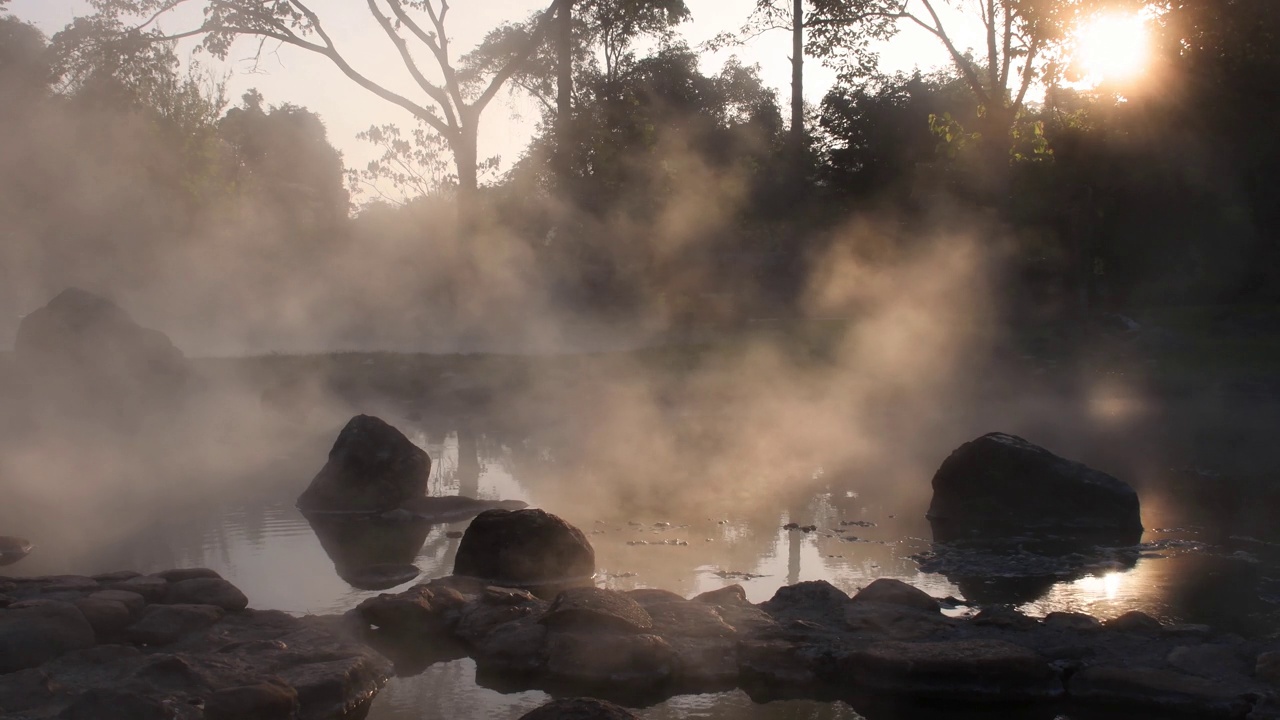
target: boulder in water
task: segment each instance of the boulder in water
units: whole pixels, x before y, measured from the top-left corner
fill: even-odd
[[[71,287],[22,319],[15,338],[14,352],[18,367],[30,381],[34,392],[30,399],[59,410],[74,410],[77,416],[117,422],[134,422],[147,411],[170,407],[182,398],[193,374],[187,360],[164,333],[141,326],[110,299]]]
[[[1017,436],[992,432],[961,446],[946,459],[932,479],[933,497],[927,516],[933,527],[935,541],[942,542],[972,538],[996,538],[1027,534],[1041,534],[1118,544],[1133,544],[1140,539],[1142,531],[1138,495],[1131,486],[1105,473],[1058,456]]]
[[[389,511],[412,499],[425,496],[431,461],[427,453],[412,443],[397,429],[376,417],[359,414],[350,420],[340,433],[331,450],[327,462],[298,499],[297,505],[301,510],[311,512],[349,512],[372,513]]]
[[[595,574],[594,549],[580,530],[557,516],[539,509],[526,509],[517,511],[491,510],[482,513],[473,520],[460,542],[453,573],[484,579],[495,584],[527,587],[588,580]]]

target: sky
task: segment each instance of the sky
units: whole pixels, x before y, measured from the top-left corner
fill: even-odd
[[[356,139],[356,134],[376,124],[395,123],[407,128],[414,123],[409,114],[356,86],[325,59],[295,48],[267,45],[259,62],[248,60],[256,53],[257,41],[241,40],[233,49],[227,65],[229,95],[235,104],[248,88],[258,88],[269,104],[293,103],[317,112],[325,122],[331,142],[341,151],[348,166],[361,167],[376,154],[372,147]],[[373,21],[363,3],[346,0],[315,0],[313,4],[342,53],[363,73],[412,97],[420,96],[385,36]],[[484,112],[480,137],[481,158],[501,156],[500,169],[505,171],[518,159],[535,129],[539,107],[531,98],[505,93]],[[455,52],[464,52],[480,41],[488,30],[506,21],[520,20],[547,4],[546,0],[453,0],[449,21]],[[703,72],[715,72],[732,54],[749,64],[758,64],[765,83],[779,92],[779,102],[785,109],[790,93],[790,36],[777,30],[752,40],[749,44],[703,57]],[[755,0],[686,0],[693,18],[679,29],[687,42],[694,47],[718,34],[739,29],[755,5]],[[945,63],[946,55],[936,41],[918,29],[908,29],[882,49],[883,66],[891,70],[929,69]],[[84,0],[11,0],[10,13],[52,35],[74,17],[92,12]],[[817,105],[834,80],[834,73],[813,60],[805,63],[806,100]],[[167,21],[162,27],[169,33],[198,26],[199,16],[188,15]],[[186,57],[192,42],[179,49]]]

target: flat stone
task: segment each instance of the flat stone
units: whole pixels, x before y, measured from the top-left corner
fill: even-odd
[[[905,606],[923,611],[940,612],[940,606],[936,599],[919,589],[899,580],[888,578],[880,578],[856,593],[851,600],[855,603],[878,603]]]
[[[194,578],[171,581],[161,602],[168,604],[190,604],[213,605],[229,611],[237,611],[245,609],[249,603],[247,597],[231,583],[219,577],[194,577]]]
[[[518,720],[639,720],[639,716],[622,707],[609,702],[592,698],[565,698],[552,701],[521,716]]]
[[[49,578],[49,581],[41,584],[41,593],[76,592],[87,592],[94,591],[100,588],[100,584],[91,577],[71,575],[63,575]]]
[[[736,630],[724,621],[715,607],[704,603],[696,603],[685,600],[659,603],[648,606],[647,611],[652,620],[653,632],[669,640],[675,638],[734,638],[737,634]]]
[[[625,689],[630,691],[660,686],[669,681],[676,670],[677,655],[667,642],[656,635],[642,634],[618,634],[563,632],[550,632],[546,644],[546,675],[551,682],[592,687],[607,687],[612,690]]]
[[[213,570],[208,568],[176,568],[155,573],[154,576],[159,577],[170,583],[174,583],[194,579],[222,579],[220,574]]]
[[[37,666],[70,651],[92,646],[96,639],[94,628],[74,604],[49,600],[32,600],[16,604],[0,612],[0,673],[8,673]]]
[[[138,576],[107,586],[107,589],[127,591],[141,595],[149,603],[162,601],[168,589],[169,582],[162,578],[153,576]]]
[[[132,618],[130,611],[123,603],[107,599],[95,599],[91,597],[78,600],[73,603],[93,628],[98,642],[108,641],[116,636],[131,622]]]
[[[745,589],[739,584],[735,583],[719,589],[705,592],[696,596],[691,600],[714,605],[733,605],[740,606],[749,604],[746,597]]]
[[[1050,612],[1043,620],[1044,626],[1048,629],[1072,632],[1092,632],[1102,628],[1101,622],[1096,618],[1082,613],[1068,612]]]
[[[1158,634],[1164,630],[1163,624],[1153,617],[1143,612],[1134,610],[1102,623],[1106,629],[1148,635]]]
[[[844,626],[854,632],[872,635],[882,639],[906,640],[927,638],[952,631],[950,621],[936,610],[921,610],[918,606],[880,603],[876,602],[864,602],[851,605],[844,610]]]
[[[1039,626],[1039,621],[1013,608],[1001,606],[996,606],[982,609],[971,621],[973,625],[981,627],[989,627],[1021,631],[1030,630]]]
[[[299,665],[280,670],[278,674],[283,681],[296,690],[301,708],[301,716],[308,718],[346,717],[375,695],[385,681],[386,675],[385,661],[376,656],[363,655],[324,662]]]
[[[142,576],[140,572],[124,570],[98,574],[91,576],[94,580],[103,585],[109,585]]]
[[[119,590],[103,590],[89,595],[87,599],[96,600],[104,600],[117,602],[122,604],[128,609],[131,614],[136,615],[141,612],[146,605],[146,601],[143,596],[135,592]]]
[[[1093,704],[1124,706],[1145,711],[1159,711],[1183,713],[1196,717],[1242,717],[1249,712],[1250,701],[1218,682],[1178,672],[1160,669],[1105,666],[1095,666],[1082,669],[1070,677],[1068,688],[1069,696],[1076,701]]]
[[[556,598],[540,621],[553,630],[596,631],[608,631],[630,633],[645,633],[653,629],[653,620],[645,609],[624,593],[593,587],[564,589]]]
[[[1057,671],[1031,649],[998,640],[958,640],[937,642],[880,642],[849,653],[838,662],[843,674],[862,690],[923,698],[971,701],[1007,701],[1056,698],[1064,692]]]
[[[127,638],[134,642],[155,646],[167,645],[177,641],[186,635],[203,630],[211,626],[223,617],[225,611],[220,607],[201,604],[174,604],[172,605],[151,605],[144,610],[139,620],[125,630]]]
[[[1183,672],[1206,678],[1228,678],[1249,674],[1250,668],[1248,659],[1240,648],[1228,644],[1210,643],[1197,645],[1182,645],[1171,650],[1166,658],[1169,665]]]
[[[281,683],[260,683],[251,685],[218,689],[205,702],[205,720],[286,720],[296,717],[300,708],[299,696],[295,689]]]

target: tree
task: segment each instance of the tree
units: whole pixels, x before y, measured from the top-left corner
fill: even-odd
[[[203,37],[203,48],[224,59],[236,39],[247,36],[297,47],[329,59],[347,78],[378,97],[411,113],[445,139],[454,157],[458,177],[457,194],[459,216],[466,228],[474,217],[478,190],[478,128],[481,114],[526,59],[543,42],[553,18],[571,0],[555,0],[537,16],[531,27],[522,28],[505,59],[488,77],[454,58],[446,26],[450,6],[447,0],[366,0],[366,7],[427,100],[421,103],[394,91],[355,67],[351,59],[335,44],[321,15],[305,0],[89,0],[108,21],[119,22],[123,17],[143,18],[131,31],[153,42],[190,37]],[[181,17],[180,11],[198,8],[204,19],[197,27],[166,34],[152,28],[164,18]],[[425,48],[437,67],[439,82],[428,78],[414,52],[414,48]]]

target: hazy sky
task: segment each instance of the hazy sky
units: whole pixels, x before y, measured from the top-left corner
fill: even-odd
[[[325,59],[294,48],[267,46],[257,69],[246,59],[255,53],[258,44],[244,40],[233,49],[229,87],[233,102],[249,87],[257,87],[271,104],[290,102],[320,113],[328,128],[331,142],[344,153],[348,165],[363,165],[371,156],[370,148],[353,137],[372,124],[391,122],[412,125],[410,115],[354,85]],[[313,4],[343,53],[362,72],[415,98],[420,96],[382,32],[371,19],[364,4],[347,0],[315,0]],[[528,98],[505,94],[486,111],[480,139],[482,158],[501,154],[503,171],[518,158],[537,122],[537,105]],[[545,0],[454,0],[449,21],[456,54],[473,48],[487,30],[503,22],[520,19],[547,4]],[[790,79],[790,39],[786,32],[773,32],[752,41],[749,45],[704,58],[704,71],[714,71],[733,53],[747,62],[759,64],[766,83],[780,91],[780,103],[786,108]],[[694,18],[680,29],[688,43],[695,46],[719,33],[739,29],[756,0],[686,0]],[[884,49],[885,64],[892,69],[931,68],[946,60],[941,48],[920,30],[910,30]],[[75,16],[90,13],[85,0],[13,0],[10,6],[13,15],[36,24],[50,36]],[[834,74],[814,61],[806,64],[806,98],[817,104],[833,80]],[[171,32],[198,26],[199,16],[168,21],[162,28]]]

